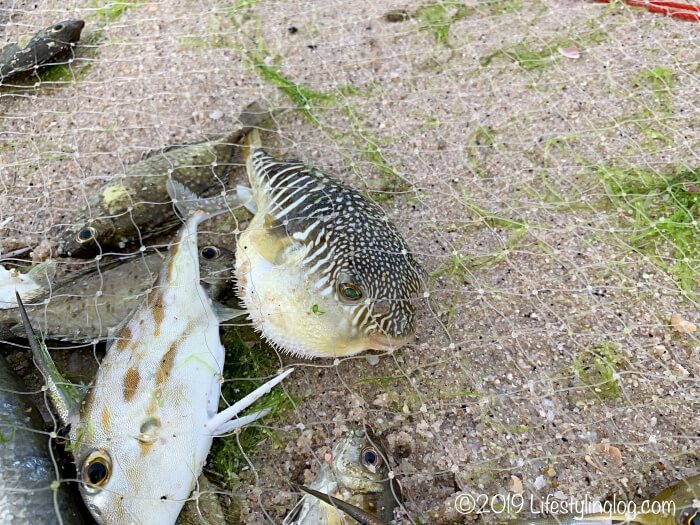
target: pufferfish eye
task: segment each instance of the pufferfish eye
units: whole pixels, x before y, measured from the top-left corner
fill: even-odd
[[[64,27],[63,24],[56,24],[52,29],[53,32],[58,32],[62,31]]]
[[[351,302],[356,302],[362,299],[363,295],[362,291],[359,286],[353,283],[347,282],[341,282],[338,286],[338,291],[341,298],[346,301]]]
[[[81,244],[86,245],[84,244],[89,244],[95,241],[97,235],[97,231],[92,227],[88,226],[79,231],[76,237],[76,241]]]
[[[200,250],[200,254],[203,259],[210,260],[217,259],[220,255],[220,251],[217,247],[213,246],[206,246]]]
[[[360,459],[363,466],[373,471],[375,471],[382,463],[382,459],[376,449],[372,447],[366,447],[361,451],[360,455]]]
[[[107,452],[101,449],[99,449],[92,452],[86,459],[81,470],[82,481],[89,487],[96,488],[103,486],[109,479],[111,475],[111,461]]]

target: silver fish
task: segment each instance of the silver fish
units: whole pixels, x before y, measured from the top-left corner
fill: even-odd
[[[118,327],[139,305],[146,297],[165,258],[165,254],[152,252],[142,256],[135,256],[111,262],[102,262],[98,269],[92,268],[67,277],[60,282],[46,287],[42,296],[33,298],[31,305],[24,301],[31,323],[43,333],[46,339],[80,342],[106,339],[112,330]],[[212,297],[216,298],[226,289],[226,285],[232,280],[232,271],[234,264],[234,253],[220,246],[208,245],[199,250],[199,259],[203,282]],[[0,311],[0,324],[9,326],[15,335],[24,336],[19,310],[15,309]]]
[[[55,367],[42,341],[36,338],[20,301],[20,308],[36,362],[46,380],[47,391],[62,422],[70,428],[68,437],[78,472],[82,497],[96,521],[102,524],[173,524],[196,484],[215,436],[222,435],[262,417],[266,410],[238,418],[239,413],[268,392],[293,370],[282,373],[233,405],[217,413],[225,352],[219,337],[219,321],[241,314],[214,304],[200,285],[196,227],[209,216],[201,211],[195,211],[183,226],[162,267],[156,284],[144,302],[118,332],[106,355],[90,388],[86,393],[67,383]]]
[[[0,523],[7,525],[41,524],[45,525],[82,523],[79,510],[68,492],[70,485],[66,483],[58,483],[57,469],[49,451],[49,436],[37,411],[32,405],[26,388],[21,381],[10,369],[4,357],[0,354]]]
[[[400,489],[397,482],[389,477],[388,457],[376,439],[363,430],[351,431],[334,446],[330,462],[323,464],[319,473],[310,486],[312,492],[305,488],[300,488],[307,492],[283,521],[283,525],[334,525],[359,523],[364,524],[388,523],[393,517],[394,509],[399,505]],[[327,495],[335,499],[326,500],[314,491]]]
[[[394,350],[409,341],[415,333],[415,303],[421,297],[425,273],[413,256],[404,240],[381,208],[350,187],[314,168],[300,162],[277,161],[262,149],[258,130],[252,130],[246,137],[244,151],[251,190],[239,186],[239,197],[256,213],[237,243],[236,274],[239,297],[245,305],[253,325],[273,346],[297,355],[326,357],[351,355],[367,349]]]

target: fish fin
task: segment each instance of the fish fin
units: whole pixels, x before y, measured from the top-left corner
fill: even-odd
[[[236,194],[240,201],[243,202],[243,206],[249,211],[253,214],[257,214],[257,207],[254,202],[253,193],[251,188],[246,186],[240,185],[236,185]]]
[[[241,428],[271,413],[271,409],[264,409],[244,416],[229,420],[228,422],[220,426],[217,432],[217,435],[222,435],[227,434],[239,428]]]
[[[244,205],[244,203],[238,201],[237,197],[230,195],[221,195],[205,198],[200,197],[184,185],[177,181],[169,179],[166,184],[167,190],[177,210],[184,219],[188,218],[196,212],[202,212],[206,214],[208,218],[231,211]]]
[[[35,364],[44,378],[48,394],[61,421],[64,425],[68,424],[72,415],[77,414],[84,397],[84,391],[69,382],[65,378],[58,370],[49,353],[43,340],[37,337],[32,327],[20,295],[16,292],[16,297],[25,332],[31,348]]]
[[[303,251],[299,249],[301,246],[299,242],[294,239],[288,234],[285,226],[271,215],[267,214],[264,218],[264,223],[262,228],[248,229],[248,238],[260,255],[271,264],[276,265],[293,264],[303,257]]]
[[[355,520],[361,525],[384,525],[382,521],[376,516],[368,512],[361,508],[329,495],[304,486],[295,486],[295,488],[315,497],[327,504],[332,506],[342,511]]]
[[[54,260],[50,260],[41,263],[34,266],[25,273],[16,268],[8,270],[2,265],[0,265],[0,288],[6,288],[10,290],[20,290],[26,300],[33,300],[42,296],[49,292],[56,272],[56,264]],[[6,302],[0,300],[0,309],[11,309],[17,306],[13,299],[8,297]]]
[[[290,368],[267,382],[243,398],[214,416],[206,425],[211,432],[212,435],[217,436],[224,434],[232,428],[232,424],[236,421],[245,419],[243,418],[234,419],[239,413],[250,406],[261,397],[270,392],[273,388],[294,371],[294,368]],[[261,418],[260,411],[250,415],[257,415]],[[233,429],[243,425],[234,426]]]
[[[37,285],[41,286],[44,291],[48,291],[54,279],[56,272],[56,264],[55,260],[51,259],[35,265],[27,274]]]
[[[255,149],[262,148],[262,142],[258,129],[252,128],[245,136],[242,145],[242,159],[246,166],[249,179],[252,183],[255,172],[255,169],[252,162],[251,152]]]
[[[213,301],[212,305],[215,315],[217,319],[220,323],[226,321],[248,314],[245,310],[233,309],[225,306],[220,303]]]
[[[239,124],[245,128],[251,128],[260,127],[267,122],[287,110],[284,109],[271,110],[265,108],[259,101],[254,101],[248,104],[241,112],[237,120]]]
[[[597,512],[599,513],[593,513],[585,514],[579,517],[577,516],[573,522],[576,525],[609,525],[614,521],[635,522],[644,523],[644,521],[639,521],[638,519],[641,515],[634,513]]]

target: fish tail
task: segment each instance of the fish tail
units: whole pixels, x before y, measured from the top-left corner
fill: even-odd
[[[261,127],[284,110],[274,110],[266,109],[259,101],[254,101],[246,106],[242,111],[238,118],[238,122],[247,132],[247,128],[257,128]]]
[[[34,331],[19,293],[15,292],[18,306],[26,336],[29,342],[35,364],[44,378],[48,396],[53,404],[61,421],[64,425],[69,423],[69,419],[72,415],[77,414],[84,398],[84,393],[80,388],[73,385],[64,378],[55,365],[42,338],[38,337]]]
[[[228,212],[232,212],[235,209],[246,205],[236,193],[228,194],[223,194],[212,197],[204,198],[200,197],[184,185],[170,178],[166,184],[168,193],[172,200],[176,210],[184,221],[196,214],[200,216],[198,223],[209,218]]]
[[[251,154],[254,150],[262,147],[262,143],[259,131],[255,128],[253,128],[245,135],[242,145],[242,158],[250,170],[251,166]]]
[[[266,108],[258,101],[254,101],[246,106],[241,112],[237,119],[239,127],[222,139],[224,143],[233,145],[231,163],[236,164],[245,164],[246,162],[248,148],[246,144],[251,134],[256,133],[258,143],[260,142],[258,130],[263,128],[270,123],[274,121],[275,117],[287,110],[285,109],[279,109],[273,110]]]
[[[52,259],[38,264],[31,269],[27,274],[36,283],[41,287],[44,293],[49,290],[55,276],[56,270],[56,262]]]

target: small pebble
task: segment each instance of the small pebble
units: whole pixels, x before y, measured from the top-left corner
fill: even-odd
[[[543,476],[541,475],[535,479],[534,486],[536,490],[540,490],[546,486],[547,484]]]
[[[670,319],[670,323],[674,330],[680,333],[691,334],[697,331],[697,326],[691,322],[686,320],[678,314],[673,314]]]
[[[580,56],[580,51],[575,47],[567,47],[561,48],[561,46],[558,50],[561,55],[567,58],[572,59],[579,59],[581,55]]]
[[[406,21],[410,19],[410,15],[408,11],[404,9],[394,9],[396,10],[391,10],[385,13],[383,17],[385,21],[395,23],[402,22]]]
[[[214,110],[209,114],[209,118],[213,120],[218,120],[222,118],[224,114],[222,111],[217,109],[218,110]]]
[[[374,366],[378,365],[380,360],[378,356],[376,355],[368,355],[367,354],[366,359],[369,365]]]

